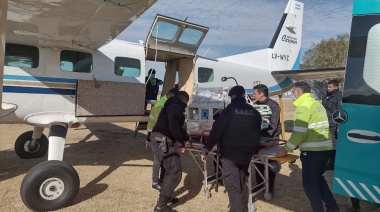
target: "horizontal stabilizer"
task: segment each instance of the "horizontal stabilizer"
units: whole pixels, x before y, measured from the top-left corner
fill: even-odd
[[[336,67],[332,68],[318,68],[312,69],[294,70],[274,71],[270,73],[275,77],[288,77],[293,79],[297,81],[304,80],[328,79],[331,78],[339,78],[344,77],[345,71],[345,67]]]

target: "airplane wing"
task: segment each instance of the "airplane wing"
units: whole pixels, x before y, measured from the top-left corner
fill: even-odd
[[[30,45],[50,47],[66,47],[77,49],[84,49],[91,50],[96,49],[110,41],[118,35],[144,12],[158,0],[139,0],[135,1],[129,0],[68,0],[51,1],[31,0],[25,1],[13,0],[9,0],[8,5],[7,36],[7,42],[14,43],[18,43],[22,40],[24,45],[27,39]]]
[[[292,70],[276,71],[272,71],[271,74],[275,77],[288,77],[297,81],[304,80],[326,79],[331,78],[339,78],[344,77],[345,71],[345,67],[335,67],[333,68],[320,68],[312,69]]]

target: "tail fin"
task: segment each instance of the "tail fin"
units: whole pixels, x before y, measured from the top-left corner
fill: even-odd
[[[286,8],[277,30],[276,31],[269,48],[272,49],[271,57],[272,61],[270,68],[270,70],[280,70],[299,69],[300,57],[300,52],[302,36],[303,9],[303,3],[296,1],[290,0]]]
[[[289,0],[284,13],[276,31],[268,48],[256,51],[220,58],[218,59],[226,61],[254,67],[272,71],[277,70],[299,69],[300,59],[300,52],[302,36],[303,13],[304,7],[303,3],[293,0]]]

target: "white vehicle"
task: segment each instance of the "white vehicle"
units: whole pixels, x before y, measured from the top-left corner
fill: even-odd
[[[0,5],[0,32],[1,36],[0,61],[0,123],[23,123],[31,125],[34,129],[20,135],[15,144],[15,151],[22,158],[34,158],[41,157],[48,153],[48,160],[32,168],[26,175],[21,186],[21,197],[26,206],[32,210],[42,211],[59,209],[70,204],[74,199],[79,189],[79,176],[73,167],[63,161],[65,142],[68,128],[75,128],[86,123],[101,122],[138,122],[148,120],[144,109],[145,93],[145,60],[154,60],[168,63],[165,75],[163,93],[174,86],[177,71],[179,79],[179,88],[190,93],[194,87],[218,87],[223,83],[220,79],[224,76],[234,76],[248,91],[253,85],[253,81],[259,81],[269,87],[271,94],[282,93],[290,88],[294,81],[290,76],[295,72],[281,71],[298,67],[302,31],[303,3],[293,0],[289,0],[282,19],[269,48],[261,50],[218,59],[212,59],[196,56],[196,52],[208,30],[206,27],[159,15],[155,19],[144,44],[127,42],[113,39],[153,4],[157,0],[142,0],[132,3],[128,0],[111,1],[107,0],[70,0],[50,1],[30,0],[26,1],[12,0],[1,0]],[[304,76],[305,72],[296,71],[297,76]],[[42,132],[48,127],[48,139]],[[226,81],[222,86],[234,86]],[[308,76],[315,72],[306,72]]]

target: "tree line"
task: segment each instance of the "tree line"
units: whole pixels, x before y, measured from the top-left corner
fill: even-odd
[[[347,58],[349,42],[349,33],[339,34],[334,38],[324,39],[317,43],[313,43],[311,47],[306,51],[304,53],[300,67],[301,69],[320,68],[325,68],[342,67],[346,66],[346,62]],[[323,98],[326,94],[327,90],[326,90],[328,79],[321,80],[306,80],[312,86],[312,92],[315,97],[319,99]],[[344,79],[339,77],[337,80],[341,83],[343,83]]]

